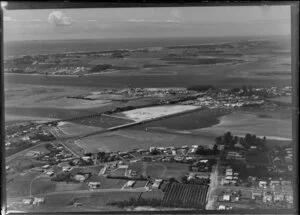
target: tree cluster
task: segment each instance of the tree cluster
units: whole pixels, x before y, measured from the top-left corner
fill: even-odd
[[[141,198],[136,198],[132,197],[128,200],[118,201],[107,203],[107,205],[116,206],[123,208],[126,207],[133,206],[137,207],[138,206],[147,206],[158,207],[163,206],[161,199],[151,198],[147,199],[140,197]]]
[[[111,155],[111,153],[102,152],[98,152],[96,156],[97,156],[97,160],[101,162],[109,162],[113,161],[120,160],[120,157],[117,155]]]
[[[195,153],[198,155],[215,155],[219,154],[218,145],[216,144],[214,144],[213,149],[206,149],[202,146],[199,146]]]

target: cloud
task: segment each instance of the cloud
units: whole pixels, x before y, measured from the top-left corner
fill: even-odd
[[[56,26],[68,26],[72,24],[72,22],[71,18],[66,16],[63,12],[59,11],[54,11],[49,14],[48,19],[49,23],[50,23]]]

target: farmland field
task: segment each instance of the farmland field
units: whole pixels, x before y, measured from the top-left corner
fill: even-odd
[[[231,131],[235,135],[244,135],[248,133],[254,134],[258,136],[265,136],[269,139],[279,139],[283,138],[289,140],[292,136],[292,123],[290,117],[281,118],[280,115],[276,117],[272,117],[272,111],[259,112],[241,111],[237,111],[227,115],[220,117],[220,123],[211,127],[203,128],[197,130],[200,132],[209,132],[213,133],[217,135],[221,135],[227,131]],[[288,113],[282,113],[286,115]]]
[[[192,208],[205,209],[206,201],[206,195],[208,190],[208,186],[198,185],[176,184],[171,184],[171,185],[167,190],[165,195],[163,199],[163,204],[167,207],[175,207],[185,207]]]
[[[214,142],[214,136],[194,135],[190,135],[188,134],[184,135],[180,133],[157,132],[153,131],[149,132],[143,130],[123,129],[121,130],[113,131],[109,133],[95,135],[81,139],[80,144],[86,150],[91,152],[95,152],[99,150],[105,151],[128,150],[132,149],[137,148],[149,149],[149,147],[154,146],[161,147],[159,146],[166,147],[171,146],[178,147],[183,145],[187,145],[189,146],[197,144],[206,145],[212,145]]]
[[[153,178],[160,179],[164,179],[168,180],[168,179],[173,177],[177,179],[178,180],[188,172],[188,164],[172,163],[168,163],[166,162],[162,163],[156,162],[158,163],[152,162],[151,163],[145,162],[137,162],[132,164],[131,164],[129,168],[137,172],[138,175],[141,174],[145,176],[149,176]]]

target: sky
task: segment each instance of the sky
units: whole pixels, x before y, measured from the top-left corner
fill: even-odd
[[[87,9],[23,10],[4,10],[4,41],[41,40],[91,39],[110,38],[140,38],[145,37],[149,38],[166,37],[200,37],[233,36],[254,36],[277,35],[290,35],[291,28],[290,23],[290,6],[235,6],[231,7],[225,6],[219,6],[217,7],[176,7],[154,8],[97,8]]]

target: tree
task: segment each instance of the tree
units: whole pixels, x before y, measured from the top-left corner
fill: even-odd
[[[178,181],[173,177],[170,177],[172,178],[169,178],[169,183],[173,183]]]
[[[223,145],[224,144],[223,139],[223,137],[221,136],[219,136],[215,138],[215,144],[219,145]]]
[[[185,184],[188,183],[187,178],[187,176],[183,176],[181,179],[181,182]]]
[[[228,132],[224,134],[224,139],[225,145],[226,145],[230,144],[233,139],[233,134],[232,136],[231,132]]]
[[[214,144],[213,148],[213,152],[214,154],[218,154],[219,152],[218,145],[216,144]]]

